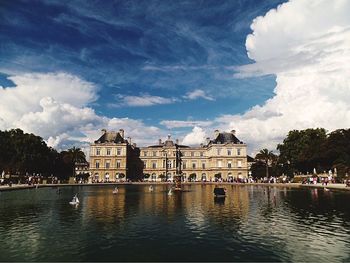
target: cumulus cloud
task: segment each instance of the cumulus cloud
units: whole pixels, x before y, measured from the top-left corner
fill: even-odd
[[[202,128],[198,127],[194,127],[190,133],[186,135],[182,141],[182,144],[187,145],[199,145],[199,144],[204,142],[206,137],[206,133],[205,132]]]
[[[277,84],[274,91],[274,96],[262,105],[254,107],[242,115],[222,116],[216,120],[228,129],[236,129],[245,140],[253,144],[253,148],[264,147],[274,148],[290,130],[321,127],[331,130],[350,126],[350,31],[350,2],[342,0],[294,0],[283,4],[262,16],[255,18],[251,26],[252,33],[246,37],[246,47],[248,56],[256,62],[238,68],[237,77],[243,77],[270,74],[275,74]]]
[[[214,123],[211,121],[190,121],[172,120],[164,120],[159,123],[170,129],[175,128],[190,127],[199,126],[204,127],[212,125]]]
[[[9,77],[14,82],[14,87],[8,88],[0,88],[0,130],[15,128],[20,128],[27,132],[31,132],[44,138],[49,146],[59,149],[76,145],[87,148],[89,143],[97,139],[101,134],[101,129],[115,130],[124,129],[126,136],[133,137],[134,142],[143,143],[151,143],[149,138],[165,136],[165,132],[153,126],[148,126],[144,124],[142,120],[137,120],[126,118],[110,118],[98,115],[95,112],[89,105],[98,98],[97,94],[98,88],[92,83],[84,81],[78,77],[65,73],[49,73],[45,74],[27,74]],[[150,135],[145,138],[145,134]]]
[[[141,94],[140,96],[128,95],[123,95],[119,94],[115,96],[118,103],[110,104],[110,106],[115,107],[127,106],[140,107],[157,105],[166,104],[171,104],[177,101],[179,101],[175,98],[167,98],[158,96],[154,96],[147,94]]]
[[[95,114],[94,110],[87,107],[79,108],[67,103],[60,103],[49,97],[45,97],[40,100],[39,104],[42,109],[41,111],[24,113],[18,121],[14,122],[16,126],[28,131],[39,134],[45,138],[65,133],[67,131],[73,131],[80,132],[87,125],[98,126],[102,125],[103,119]],[[80,130],[76,130],[77,127]]]
[[[214,100],[214,98],[208,95],[207,95],[205,91],[200,89],[195,89],[197,90],[194,90],[190,92],[186,93],[186,94],[183,98],[191,100],[196,100],[196,99],[200,98],[212,101]]]
[[[41,110],[40,99],[47,97],[51,97],[60,103],[66,103],[76,107],[82,107],[97,99],[97,87],[91,83],[69,74],[63,73],[48,73],[46,74],[26,74],[8,77],[15,85],[15,87],[8,88],[0,87],[0,112],[1,128],[9,128],[12,124],[14,120],[17,120],[25,114]]]

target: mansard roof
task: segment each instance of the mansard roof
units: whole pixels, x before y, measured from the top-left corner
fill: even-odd
[[[124,143],[128,141],[126,140],[121,136],[119,132],[105,132],[99,139],[94,142],[97,143]]]
[[[234,134],[235,133],[229,132],[221,132],[217,134],[217,135],[214,139],[209,142],[209,144],[226,144],[230,143],[237,144],[243,144],[243,142],[238,139]]]
[[[163,142],[159,138],[159,143],[155,145],[147,146],[147,148],[156,148],[171,147],[186,148],[190,148],[189,146],[183,145],[178,144],[178,140],[177,139],[175,144],[173,140],[171,140],[171,137],[169,133],[167,140]]]

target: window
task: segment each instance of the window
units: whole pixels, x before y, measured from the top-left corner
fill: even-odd
[[[200,157],[203,157],[204,155],[204,153],[202,152],[200,152]]]
[[[243,161],[239,160],[237,162],[237,167],[241,168],[242,166],[242,162]]]
[[[195,169],[196,167],[196,163],[194,161],[192,164],[192,168]]]
[[[156,162],[152,162],[152,169],[155,169],[157,166]]]
[[[237,155],[241,155],[241,149],[239,147],[237,150]]]
[[[232,153],[231,149],[228,149],[227,151],[227,155],[230,156],[232,155]]]
[[[205,169],[205,162],[202,162],[202,169]]]
[[[183,161],[183,169],[186,169],[186,161]]]
[[[111,154],[111,149],[109,148],[107,148],[106,154],[109,155]]]
[[[95,166],[97,168],[99,168],[99,161],[96,161]]]
[[[144,161],[144,168],[147,168],[147,161]]]
[[[157,152],[155,151],[153,151],[153,155],[154,157],[157,156]]]
[[[228,161],[228,168],[232,168],[232,162],[230,161]]]
[[[121,148],[117,148],[117,155],[121,155]]]
[[[217,155],[220,155],[221,153],[221,149],[217,149]]]
[[[106,169],[109,169],[110,167],[110,161],[106,161],[105,166]]]
[[[96,155],[100,155],[100,148],[96,148]]]
[[[194,152],[191,152],[191,157],[195,156],[194,155]]]
[[[167,168],[170,169],[172,168],[172,164],[171,160],[168,160],[167,163]]]
[[[121,166],[121,161],[120,160],[116,160],[116,168],[120,168]]]
[[[143,151],[143,156],[147,156],[147,151],[145,151],[144,153]]]
[[[218,160],[217,162],[217,166],[220,167],[222,167],[222,160]]]

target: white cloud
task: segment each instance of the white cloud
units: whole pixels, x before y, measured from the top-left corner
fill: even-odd
[[[82,107],[97,99],[97,87],[92,84],[92,83],[84,81],[75,76],[64,73],[50,73],[46,74],[26,74],[8,77],[13,81],[16,87],[6,88],[0,88],[0,110],[1,128],[8,128],[12,124],[14,120],[18,120],[24,114],[41,110],[40,100],[45,97],[51,97],[59,103],[67,103],[76,107]]]
[[[118,101],[114,104],[109,105],[111,106],[118,107],[125,106],[129,106],[140,107],[157,105],[166,104],[170,104],[174,103],[179,100],[175,98],[167,98],[158,96],[154,96],[147,94],[142,94],[139,96],[127,95],[123,95],[119,94],[115,96],[117,100]]]
[[[350,124],[350,24],[350,2],[342,0],[329,1],[325,0],[293,0],[269,11],[266,15],[256,18],[251,25],[253,32],[247,37],[246,44],[248,55],[255,63],[240,67],[236,76],[241,77],[253,75],[275,74],[277,84],[274,91],[275,95],[261,106],[255,106],[243,115],[223,116],[216,121],[229,124],[225,126],[227,130],[236,129],[239,135],[252,145],[252,148],[268,147],[272,149],[282,140],[289,130],[320,127],[332,130],[339,128],[348,128]]]
[[[60,103],[49,97],[43,97],[39,103],[42,108],[41,111],[24,113],[19,120],[14,122],[15,126],[19,127],[27,131],[33,132],[35,134],[39,134],[45,138],[59,135],[69,131],[79,133],[84,127],[89,125],[96,126],[102,125],[103,119],[95,114],[94,110],[87,107],[79,108],[66,103]]]
[[[182,141],[182,144],[187,145],[199,145],[199,144],[204,142],[206,137],[206,133],[205,132],[202,128],[198,127],[194,127],[190,133],[186,135]]]
[[[214,123],[211,121],[190,121],[170,120],[164,120],[159,123],[170,129],[175,128],[190,127],[199,126],[204,127],[212,125]]]
[[[0,130],[15,128],[20,128],[27,132],[31,132],[42,137],[47,141],[48,145],[58,149],[65,148],[75,145],[82,147],[88,148],[88,143],[97,139],[101,134],[100,130],[104,128],[108,130],[118,130],[122,127],[125,131],[125,135],[133,138],[133,142],[141,144],[151,143],[151,139],[157,138],[165,136],[165,132],[153,126],[147,126],[140,120],[135,120],[127,118],[108,118],[104,116],[97,115],[93,109],[88,104],[97,100],[97,88],[93,83],[87,82],[75,76],[64,73],[49,73],[47,74],[27,74],[9,77],[16,86],[9,88],[0,88]]]
[[[183,98],[191,100],[196,100],[196,99],[200,98],[212,101],[214,100],[214,98],[208,95],[207,95],[205,91],[200,89],[195,89],[197,90],[194,90],[190,92],[186,93],[186,94]]]

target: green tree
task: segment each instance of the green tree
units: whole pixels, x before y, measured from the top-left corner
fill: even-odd
[[[323,169],[322,154],[322,149],[327,140],[326,130],[322,128],[318,128],[316,129],[294,130],[289,132],[287,136],[283,141],[283,143],[278,145],[276,149],[280,151],[279,162],[290,170],[304,172],[302,173],[311,172],[314,168]]]
[[[265,167],[265,176],[268,177],[269,177],[269,166],[276,163],[277,157],[273,152],[265,148],[265,149],[260,150],[260,151],[255,157],[256,160],[264,163]]]
[[[39,173],[46,176],[54,171],[55,167],[54,163],[58,156],[57,151],[47,146],[44,140],[40,137],[33,134],[28,134],[19,129],[15,129],[7,131],[0,131],[0,171],[4,170],[12,174],[16,173],[20,175]]]
[[[75,164],[77,163],[81,163],[86,162],[86,158],[85,153],[79,148],[73,147],[69,149],[68,150],[61,153],[64,163],[66,163],[73,171],[73,177],[75,174]]]
[[[325,144],[323,145],[321,153],[321,160],[325,171],[326,170],[331,169],[337,168],[337,173],[340,178],[345,176],[345,174],[349,172],[350,164],[350,129],[340,129],[334,131],[329,134]]]

